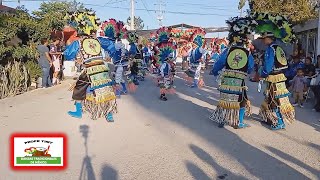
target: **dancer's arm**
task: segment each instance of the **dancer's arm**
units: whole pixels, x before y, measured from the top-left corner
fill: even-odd
[[[254,69],[254,63],[255,65],[254,59],[252,55],[253,54],[249,54],[248,59],[248,74],[252,74],[251,73]]]
[[[265,53],[264,60],[264,65],[261,70],[260,75],[262,78],[266,78],[271,72],[273,68],[274,64],[275,52],[273,48],[272,47],[268,47],[268,48]]]
[[[224,68],[226,63],[228,52],[227,48],[226,51],[225,49],[221,55],[220,55],[218,59],[214,64],[214,66],[212,72],[214,76],[218,76],[219,74],[218,72]]]

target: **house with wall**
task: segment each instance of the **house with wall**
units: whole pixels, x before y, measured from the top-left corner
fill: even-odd
[[[298,40],[298,44],[300,44],[302,49],[304,52],[306,56],[307,56],[309,52],[311,52],[316,55],[317,51],[317,45],[318,39],[317,41],[319,21],[318,19],[313,19],[315,20],[310,20],[302,24],[297,24],[299,25],[294,26],[294,30],[296,34]]]

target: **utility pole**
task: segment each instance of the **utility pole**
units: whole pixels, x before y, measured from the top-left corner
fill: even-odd
[[[131,0],[131,17],[130,26],[131,26],[130,30],[134,30],[135,29],[134,26],[134,19],[135,21],[134,10],[135,9],[134,6],[135,0]]]
[[[158,4],[154,4],[157,5],[159,5],[159,10],[157,11],[158,15],[157,17],[159,24],[160,28],[161,27],[163,26],[163,22],[162,24],[164,17],[163,13],[164,14],[163,6],[165,6],[165,4],[161,1],[163,0],[158,0]]]

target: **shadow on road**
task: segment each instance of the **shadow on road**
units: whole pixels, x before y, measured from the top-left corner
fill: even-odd
[[[309,179],[299,172],[277,159],[249,144],[244,141],[232,132],[226,129],[219,129],[216,124],[209,120],[210,112],[205,108],[192,102],[192,101],[183,99],[178,96],[169,95],[167,102],[161,102],[159,99],[159,90],[149,77],[147,80],[143,82],[139,86],[140,91],[138,91],[133,96],[137,103],[144,107],[146,110],[164,117],[168,120],[181,125],[209,142],[214,146],[222,150],[224,153],[238,161],[251,175],[260,179],[270,179],[271,174],[273,179]],[[221,174],[230,173],[230,171],[219,166],[211,156],[204,156],[203,150],[201,157],[211,164],[213,167],[217,168],[217,173]],[[194,90],[185,86],[185,82],[179,79],[175,81],[178,93],[183,88],[183,93],[192,97],[194,96]],[[191,163],[187,164],[187,168],[193,171],[197,168]],[[206,99],[205,102],[212,104],[216,104],[216,102]],[[193,147],[193,150],[197,152],[202,152],[197,148]],[[158,123],[156,118],[154,123]]]
[[[114,168],[109,165],[104,165],[102,169],[101,176],[101,180],[117,180],[118,178],[118,173]]]
[[[266,146],[267,149],[271,152],[288,161],[289,161],[294,164],[299,166],[304,169],[310,172],[315,176],[318,176],[319,178],[320,172],[315,169],[312,167],[295,158],[288,154],[283,152],[282,151],[269,146]]]
[[[93,167],[91,161],[91,157],[89,157],[88,152],[88,148],[87,143],[89,131],[89,126],[85,125],[81,125],[80,127],[80,131],[82,134],[83,139],[84,137],[85,155],[85,157],[83,159],[79,180],[96,180],[96,179]]]
[[[224,179],[228,177],[228,178],[240,180],[244,180],[247,178],[240,176],[236,175],[231,172],[228,170],[222,167],[217,163],[216,162],[213,157],[201,148],[193,144],[192,144],[188,146],[196,156],[209,165],[217,172],[219,172],[222,174],[218,176],[217,175],[216,179]],[[203,173],[201,169],[194,167],[195,165],[190,162],[188,162],[187,165],[187,167],[190,173],[197,179],[204,179],[200,176],[203,176]]]
[[[191,176],[195,178],[193,179],[206,180],[211,180],[211,178],[200,168],[195,164],[189,161],[186,162],[186,167],[191,175],[193,175]]]

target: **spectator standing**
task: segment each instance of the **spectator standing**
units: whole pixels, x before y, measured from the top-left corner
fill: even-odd
[[[291,88],[293,93],[294,99],[295,102],[294,102],[293,106],[297,106],[298,104],[301,108],[303,107],[304,95],[305,90],[306,92],[307,86],[307,82],[305,76],[304,78],[304,74],[303,69],[299,68],[297,71],[297,75],[293,78]]]
[[[316,66],[315,64],[316,69],[320,69],[320,55],[318,55],[317,57]]]
[[[53,68],[54,72],[53,73],[53,77],[52,81],[53,85],[60,84],[60,80],[58,76],[61,69],[61,55],[62,55],[61,51],[59,51],[58,47],[60,43],[60,39],[54,37],[53,42],[50,46],[50,53],[53,64]]]
[[[315,75],[315,70],[316,68],[314,64],[312,64],[312,60],[311,57],[307,57],[305,61],[304,70],[305,76],[309,76],[310,77],[314,75]]]
[[[38,50],[40,56],[38,60],[38,62],[42,70],[42,88],[46,88],[52,86],[52,84],[50,76],[50,69],[52,65],[52,61],[50,56],[49,54],[48,41],[46,38],[42,38],[44,39],[41,39],[41,44],[37,46],[37,50]]]
[[[287,77],[286,85],[289,86],[290,83],[289,82],[295,77],[297,73],[297,69],[304,69],[304,64],[301,60],[299,56],[295,56],[291,58],[293,58],[293,60],[291,64],[290,63],[288,68],[285,72],[285,76]]]

